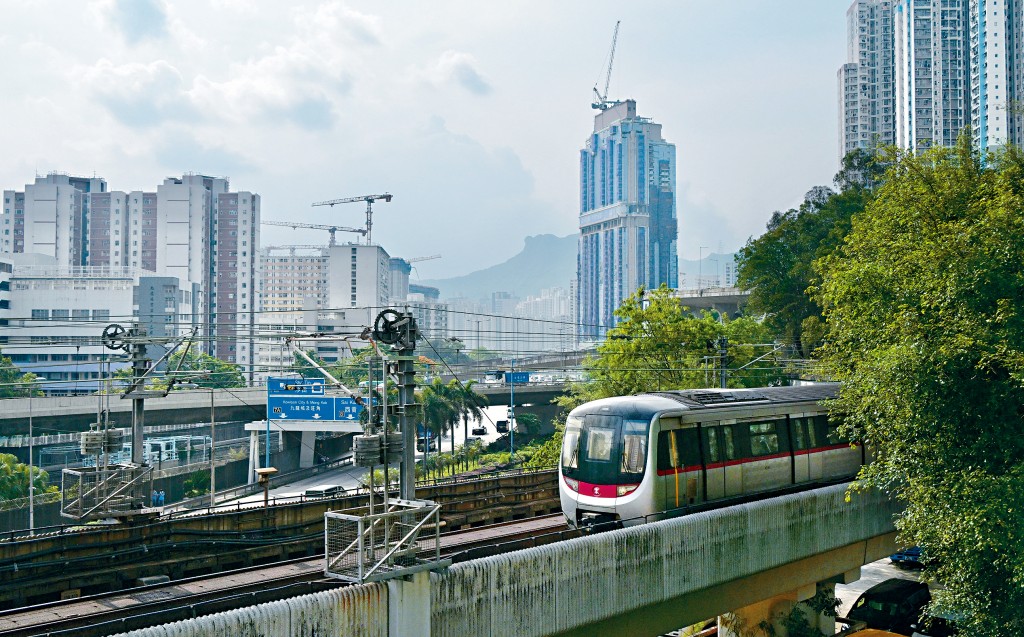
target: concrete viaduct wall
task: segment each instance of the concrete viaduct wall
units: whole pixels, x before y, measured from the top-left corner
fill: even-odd
[[[381,605],[362,618],[356,613],[367,611],[364,605],[342,600],[338,592],[324,593],[130,633],[134,637],[220,635],[243,637],[271,634],[320,634],[313,627],[328,629],[337,635],[383,635],[391,625],[391,634],[429,637],[580,635],[606,634],[655,635],[843,574],[892,551],[894,544],[893,517],[899,506],[878,492],[857,493],[847,503],[842,485],[571,540],[549,546],[458,564],[441,572],[387,583],[387,587],[364,585],[347,589],[350,600],[376,597]],[[338,624],[325,625],[323,617],[332,617]],[[282,632],[268,631],[271,626],[280,626]]]
[[[55,426],[62,430],[76,427],[83,429],[96,420],[98,400],[97,396],[68,396],[60,397],[17,398],[0,400],[0,428],[6,436],[25,435],[28,431],[28,417],[31,412],[34,425],[42,431]],[[174,391],[166,397],[146,399],[146,425],[163,425],[190,422],[208,422],[210,415],[210,390]],[[214,414],[218,422],[242,420],[258,420],[264,417],[266,410],[266,387],[214,390]],[[109,399],[111,421],[114,426],[130,428],[132,401],[113,394]]]

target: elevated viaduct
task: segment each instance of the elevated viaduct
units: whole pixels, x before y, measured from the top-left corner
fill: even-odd
[[[847,500],[845,486],[840,485],[564,541],[552,545],[461,563],[435,573],[419,573],[409,579],[353,586],[135,631],[130,636],[195,637],[202,635],[339,634],[384,637],[391,635],[422,637],[589,635],[657,635],[728,612],[753,624],[812,596],[816,589],[859,578],[859,567],[892,552],[896,545],[893,518],[899,507],[881,492],[857,492]]]

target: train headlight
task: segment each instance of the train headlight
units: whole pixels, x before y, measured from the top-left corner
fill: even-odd
[[[566,483],[573,491],[578,492],[579,490],[579,482],[576,480],[567,477],[563,477]]]
[[[631,493],[637,489],[640,485],[618,485],[617,488],[617,496],[620,497],[627,495]]]

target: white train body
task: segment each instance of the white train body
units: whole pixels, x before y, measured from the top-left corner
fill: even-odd
[[[868,458],[864,449],[840,439],[821,401],[834,397],[839,386],[831,383],[814,385],[738,390],[699,390],[664,392],[604,399],[581,405],[568,415],[559,469],[561,507],[571,527],[610,522],[631,525],[664,515],[679,515],[691,509],[770,492],[852,478]]]

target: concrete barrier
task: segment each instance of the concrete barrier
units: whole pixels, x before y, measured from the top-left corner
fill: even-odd
[[[581,635],[592,634],[657,634],[767,598],[847,572],[892,550],[893,518],[900,506],[879,492],[855,493],[847,503],[845,486],[836,486],[669,520],[459,564],[430,575],[429,622],[421,622],[413,633],[404,628],[403,635],[429,637]],[[238,637],[278,634],[388,635],[389,616],[387,586],[392,587],[391,598],[401,597],[405,583],[398,579],[382,587],[363,586],[306,596],[136,632],[130,636],[193,637],[212,635]],[[407,600],[426,601],[418,583],[409,582]],[[399,608],[389,609],[392,624],[402,615]]]

